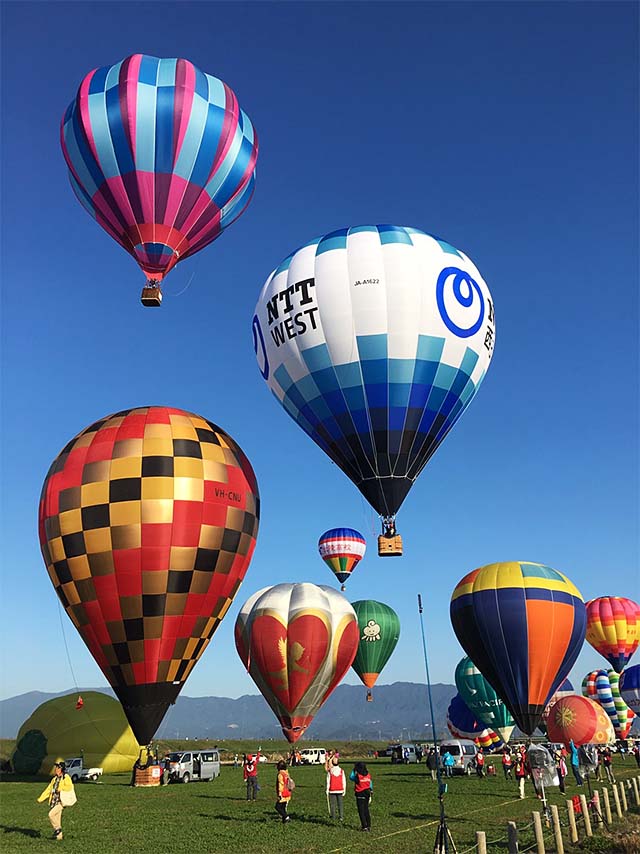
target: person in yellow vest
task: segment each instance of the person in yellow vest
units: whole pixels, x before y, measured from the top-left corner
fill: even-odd
[[[280,760],[277,765],[276,791],[277,797],[275,808],[282,820],[282,823],[286,823],[291,819],[287,812],[288,805],[291,798],[291,793],[295,785],[292,780],[287,771],[286,762]]]
[[[70,793],[75,791],[71,777],[66,773],[65,762],[59,762],[54,764],[54,776],[47,787],[38,798],[36,802],[41,803],[47,799],[50,807],[48,817],[54,832],[52,837],[57,840],[62,840],[63,836],[61,824],[63,808],[61,792]]]

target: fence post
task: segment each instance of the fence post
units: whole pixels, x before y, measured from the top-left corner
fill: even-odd
[[[601,809],[599,792],[596,790],[593,791],[592,807],[595,819],[596,826],[601,825],[603,820]]]
[[[633,789],[634,798],[636,806],[640,806],[640,791],[638,785],[638,780],[634,777],[631,781]]]
[[[508,850],[509,854],[518,854],[519,849],[518,846],[518,833],[516,823],[510,820],[507,825],[508,839]]]
[[[485,831],[476,831],[476,845],[478,854],[487,854],[486,835]]]
[[[602,795],[604,804],[605,814],[606,821],[609,826],[612,824],[612,818],[610,802],[608,789],[606,787],[602,789]]]
[[[575,817],[575,812],[573,807],[573,803],[570,799],[565,802],[567,806],[568,820],[570,831],[570,842],[574,843],[578,842],[578,835]]]
[[[541,815],[539,811],[533,811],[532,813],[534,833],[536,844],[536,854],[545,854],[545,846],[542,826]]]
[[[623,817],[617,785],[615,783],[612,787],[617,816],[621,819]]]
[[[586,835],[587,837],[591,837],[593,835],[588,807],[586,797],[584,794],[579,795],[585,827]]]
[[[619,784],[621,800],[622,800],[622,805],[624,812],[628,812],[628,806],[625,789],[623,782],[621,781]]]
[[[551,810],[552,822],[556,847],[556,854],[564,854],[564,847],[557,804],[552,804],[550,808]]]

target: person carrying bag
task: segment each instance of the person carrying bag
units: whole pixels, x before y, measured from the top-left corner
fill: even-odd
[[[73,783],[70,776],[66,772],[65,762],[57,762],[54,766],[54,776],[47,787],[38,798],[36,802],[40,803],[48,799],[49,809],[48,817],[53,829],[53,839],[60,840],[64,839],[61,826],[63,809],[75,805],[77,799]]]

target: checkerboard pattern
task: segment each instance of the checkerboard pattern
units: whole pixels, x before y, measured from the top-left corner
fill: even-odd
[[[39,512],[40,543],[47,570],[62,604],[115,691],[165,682],[176,696],[232,602],[249,565],[257,537],[259,514],[258,488],[251,465],[237,444],[221,429],[197,415],[167,407],[144,407],[113,414],[88,427],[68,444],[53,463],[44,483]],[[154,690],[154,698],[161,699],[162,691]],[[136,690],[137,703],[144,697]]]

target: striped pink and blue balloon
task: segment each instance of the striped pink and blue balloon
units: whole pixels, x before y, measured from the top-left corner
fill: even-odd
[[[342,590],[344,590],[344,584],[366,552],[366,541],[362,534],[355,529],[347,528],[335,528],[327,531],[319,538],[318,547],[320,556],[342,584]]]
[[[258,146],[255,130],[230,87],[182,58],[162,59],[137,53],[113,65],[92,70],[82,81],[76,96],[67,109],[61,122],[61,144],[73,189],[81,204],[107,233],[132,255],[149,279],[158,282],[177,264],[216,239],[246,208],[253,193]]]

